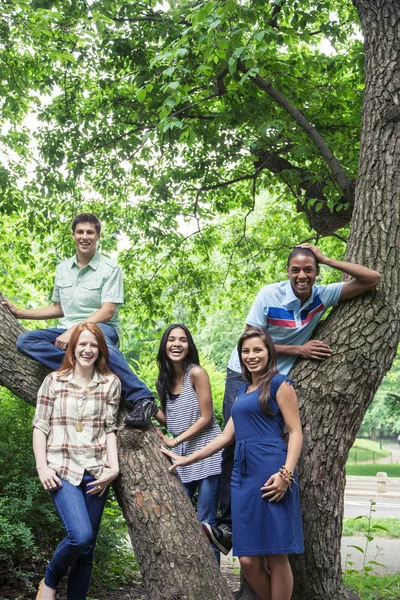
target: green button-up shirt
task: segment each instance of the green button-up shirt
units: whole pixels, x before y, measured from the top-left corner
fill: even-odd
[[[102,303],[108,302],[116,304],[114,315],[107,323],[115,328],[120,336],[120,320],[118,316],[119,308],[123,301],[123,281],[121,268],[113,261],[97,252],[83,269],[79,267],[75,256],[59,264],[56,269],[55,282],[52,300],[60,303],[64,314],[60,324],[68,329],[89,317],[97,310],[101,308]]]

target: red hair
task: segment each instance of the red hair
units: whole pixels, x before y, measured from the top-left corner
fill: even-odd
[[[84,322],[76,326],[73,332],[62,363],[58,371],[64,371],[69,372],[74,370],[75,362],[75,352],[78,341],[81,334],[84,330],[91,332],[96,337],[99,353],[94,365],[95,369],[101,374],[105,375],[111,373],[108,365],[109,357],[109,352],[103,332],[96,324]]]

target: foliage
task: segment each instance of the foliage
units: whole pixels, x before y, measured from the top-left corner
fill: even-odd
[[[383,463],[375,464],[346,464],[346,474],[350,476],[376,476],[377,472],[383,471],[386,472],[388,477],[400,477],[400,464],[381,464]]]
[[[351,555],[349,553],[346,557],[345,575],[356,575],[358,581],[357,594],[361,600],[367,600],[367,598],[375,597],[370,595],[370,578],[375,567],[381,567],[385,568],[385,565],[378,561],[380,552],[378,548],[374,559],[367,560],[367,552],[369,544],[373,541],[376,534],[386,530],[386,527],[373,522],[373,514],[375,510],[374,506],[376,505],[376,501],[371,501],[370,506],[369,515],[366,517],[356,517],[356,519],[366,519],[366,525],[364,534],[365,540],[364,548],[354,545],[349,545],[348,548],[353,548],[358,552],[362,553],[363,557],[362,569],[360,573],[353,568],[354,564],[351,559]]]
[[[33,417],[33,408],[6,391],[1,389],[0,398],[0,522],[2,534],[0,538],[0,579],[4,580],[10,572],[15,572],[24,564],[32,565],[36,560],[40,561],[52,542],[55,544],[56,537],[60,530],[57,517],[48,496],[38,483],[31,445],[31,421]]]
[[[0,285],[16,302],[32,301],[25,283],[20,290],[16,282],[27,279],[42,298],[50,298],[53,265],[72,252],[68,223],[76,212],[86,209],[96,212],[107,227],[101,246],[105,253],[114,253],[120,240],[120,261],[125,270],[128,310],[126,317],[143,339],[150,328],[179,317],[192,326],[205,317],[207,308],[230,308],[244,316],[243,298],[250,299],[262,281],[283,278],[286,250],[300,240],[316,238],[302,211],[307,208],[316,217],[326,212],[327,221],[350,202],[318,148],[289,112],[260,87],[258,77],[274,86],[294,106],[300,108],[341,162],[350,182],[357,169],[363,77],[363,51],[355,11],[348,2],[327,0],[295,2],[201,2],[129,3],[119,0],[97,2],[41,0],[32,3],[10,0],[3,8],[0,43],[3,80],[0,86],[1,120],[0,211],[5,229],[1,243],[6,259]],[[346,229],[324,243],[334,256],[343,256]],[[10,263],[18,246],[17,264]]]
[[[363,596],[363,600],[397,600],[400,596],[400,575],[379,576],[371,575],[364,581]],[[345,583],[348,588],[355,592],[359,590],[360,586],[360,582],[363,576],[362,573],[353,572],[351,573],[345,573],[343,578]]]
[[[359,517],[355,518],[345,517],[343,520],[343,529],[342,536],[353,536],[358,537],[368,531],[370,527],[374,527],[374,533],[375,537],[400,538],[400,519],[396,518],[388,518],[372,517],[369,522],[368,517]]]

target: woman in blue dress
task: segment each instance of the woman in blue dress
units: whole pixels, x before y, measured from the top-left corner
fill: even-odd
[[[238,349],[243,374],[249,382],[240,389],[232,411],[232,416],[222,433],[203,448],[188,456],[177,457],[165,449],[161,450],[175,461],[170,470],[202,460],[229,445],[236,439],[235,460],[231,486],[232,498],[233,554],[238,556],[244,576],[260,600],[290,600],[293,588],[293,578],[287,554],[303,552],[303,543],[300,504],[295,468],[302,446],[302,433],[296,394],[288,377],[277,373],[275,348],[270,335],[262,328],[257,327],[246,330],[239,340]],[[285,426],[288,433],[288,447],[282,437]],[[262,559],[266,555],[268,570],[264,568]]]

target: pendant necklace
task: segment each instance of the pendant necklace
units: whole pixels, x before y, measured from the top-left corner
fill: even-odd
[[[83,431],[84,426],[82,421],[83,413],[83,401],[87,398],[88,394],[88,392],[86,388],[85,388],[83,392],[82,399],[82,411],[80,414],[79,407],[79,401],[78,397],[76,400],[77,416],[77,420],[75,426],[76,432],[80,433],[81,432]]]

